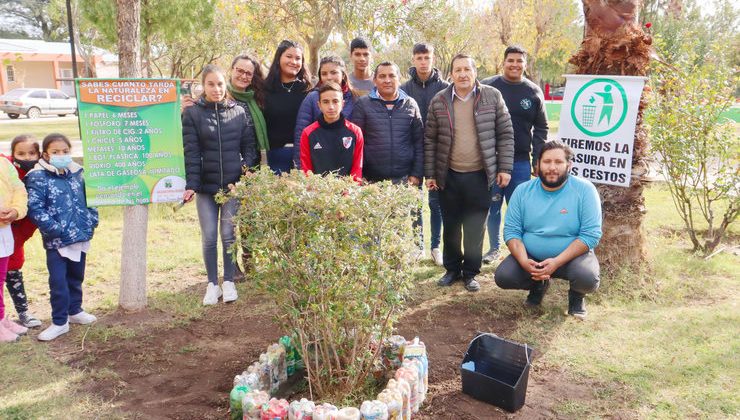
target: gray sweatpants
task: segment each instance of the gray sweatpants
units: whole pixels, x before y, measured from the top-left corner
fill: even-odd
[[[570,282],[570,289],[583,294],[590,293],[598,289],[600,281],[600,269],[598,260],[592,250],[575,258],[566,264],[558,268],[551,277],[563,279]],[[495,281],[498,286],[503,289],[514,289],[529,290],[535,283],[531,278],[530,274],[524,270],[513,256],[509,255],[497,268],[495,272]]]

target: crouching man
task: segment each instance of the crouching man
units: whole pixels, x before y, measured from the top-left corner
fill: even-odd
[[[560,278],[570,282],[568,314],[583,320],[586,315],[584,295],[595,291],[599,285],[599,263],[593,251],[601,237],[602,212],[598,193],[592,182],[568,174],[572,165],[573,151],[561,141],[551,141],[543,145],[538,161],[539,177],[521,184],[513,193],[505,218],[504,239],[511,253],[498,267],[495,273],[496,284],[503,289],[517,289],[530,290],[525,303],[529,306],[540,306],[552,278]]]

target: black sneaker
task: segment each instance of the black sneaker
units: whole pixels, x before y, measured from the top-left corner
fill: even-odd
[[[535,307],[540,305],[550,285],[550,280],[544,280],[542,281],[533,281],[533,283],[529,293],[525,301],[525,305],[531,307]]]
[[[463,279],[465,289],[470,292],[476,292],[480,290],[480,285],[475,278],[476,277],[471,277]]]
[[[568,310],[568,315],[572,316],[581,320],[585,320],[587,313],[584,298],[584,294],[571,290],[569,290],[568,297],[569,297]]]
[[[450,286],[456,281],[461,278],[461,274],[458,272],[447,271],[438,281],[436,285],[445,287],[446,286]]]

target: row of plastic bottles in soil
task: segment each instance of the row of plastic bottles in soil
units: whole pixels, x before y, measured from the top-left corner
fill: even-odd
[[[290,403],[286,399],[270,398],[287,378],[303,367],[303,362],[292,338],[284,335],[278,343],[269,346],[267,352],[260,355],[259,361],[250,366],[247,370],[234,378],[234,386],[230,395],[230,419],[258,420],[410,420],[419,410],[426,397],[428,386],[429,366],[425,344],[417,338],[408,342],[403,336],[395,335],[384,340],[381,353],[382,359],[381,366],[387,369],[396,369],[384,390],[380,392],[375,400],[364,401],[359,409],[355,407],[338,408],[330,403],[318,404],[304,398]]]

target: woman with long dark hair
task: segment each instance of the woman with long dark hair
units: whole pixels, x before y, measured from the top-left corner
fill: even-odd
[[[297,115],[302,102],[311,89],[310,72],[306,67],[302,47],[294,41],[284,39],[278,46],[265,81],[266,99],[263,111],[267,127],[270,148],[267,152],[268,165],[277,174],[289,171],[293,166],[293,138]]]

